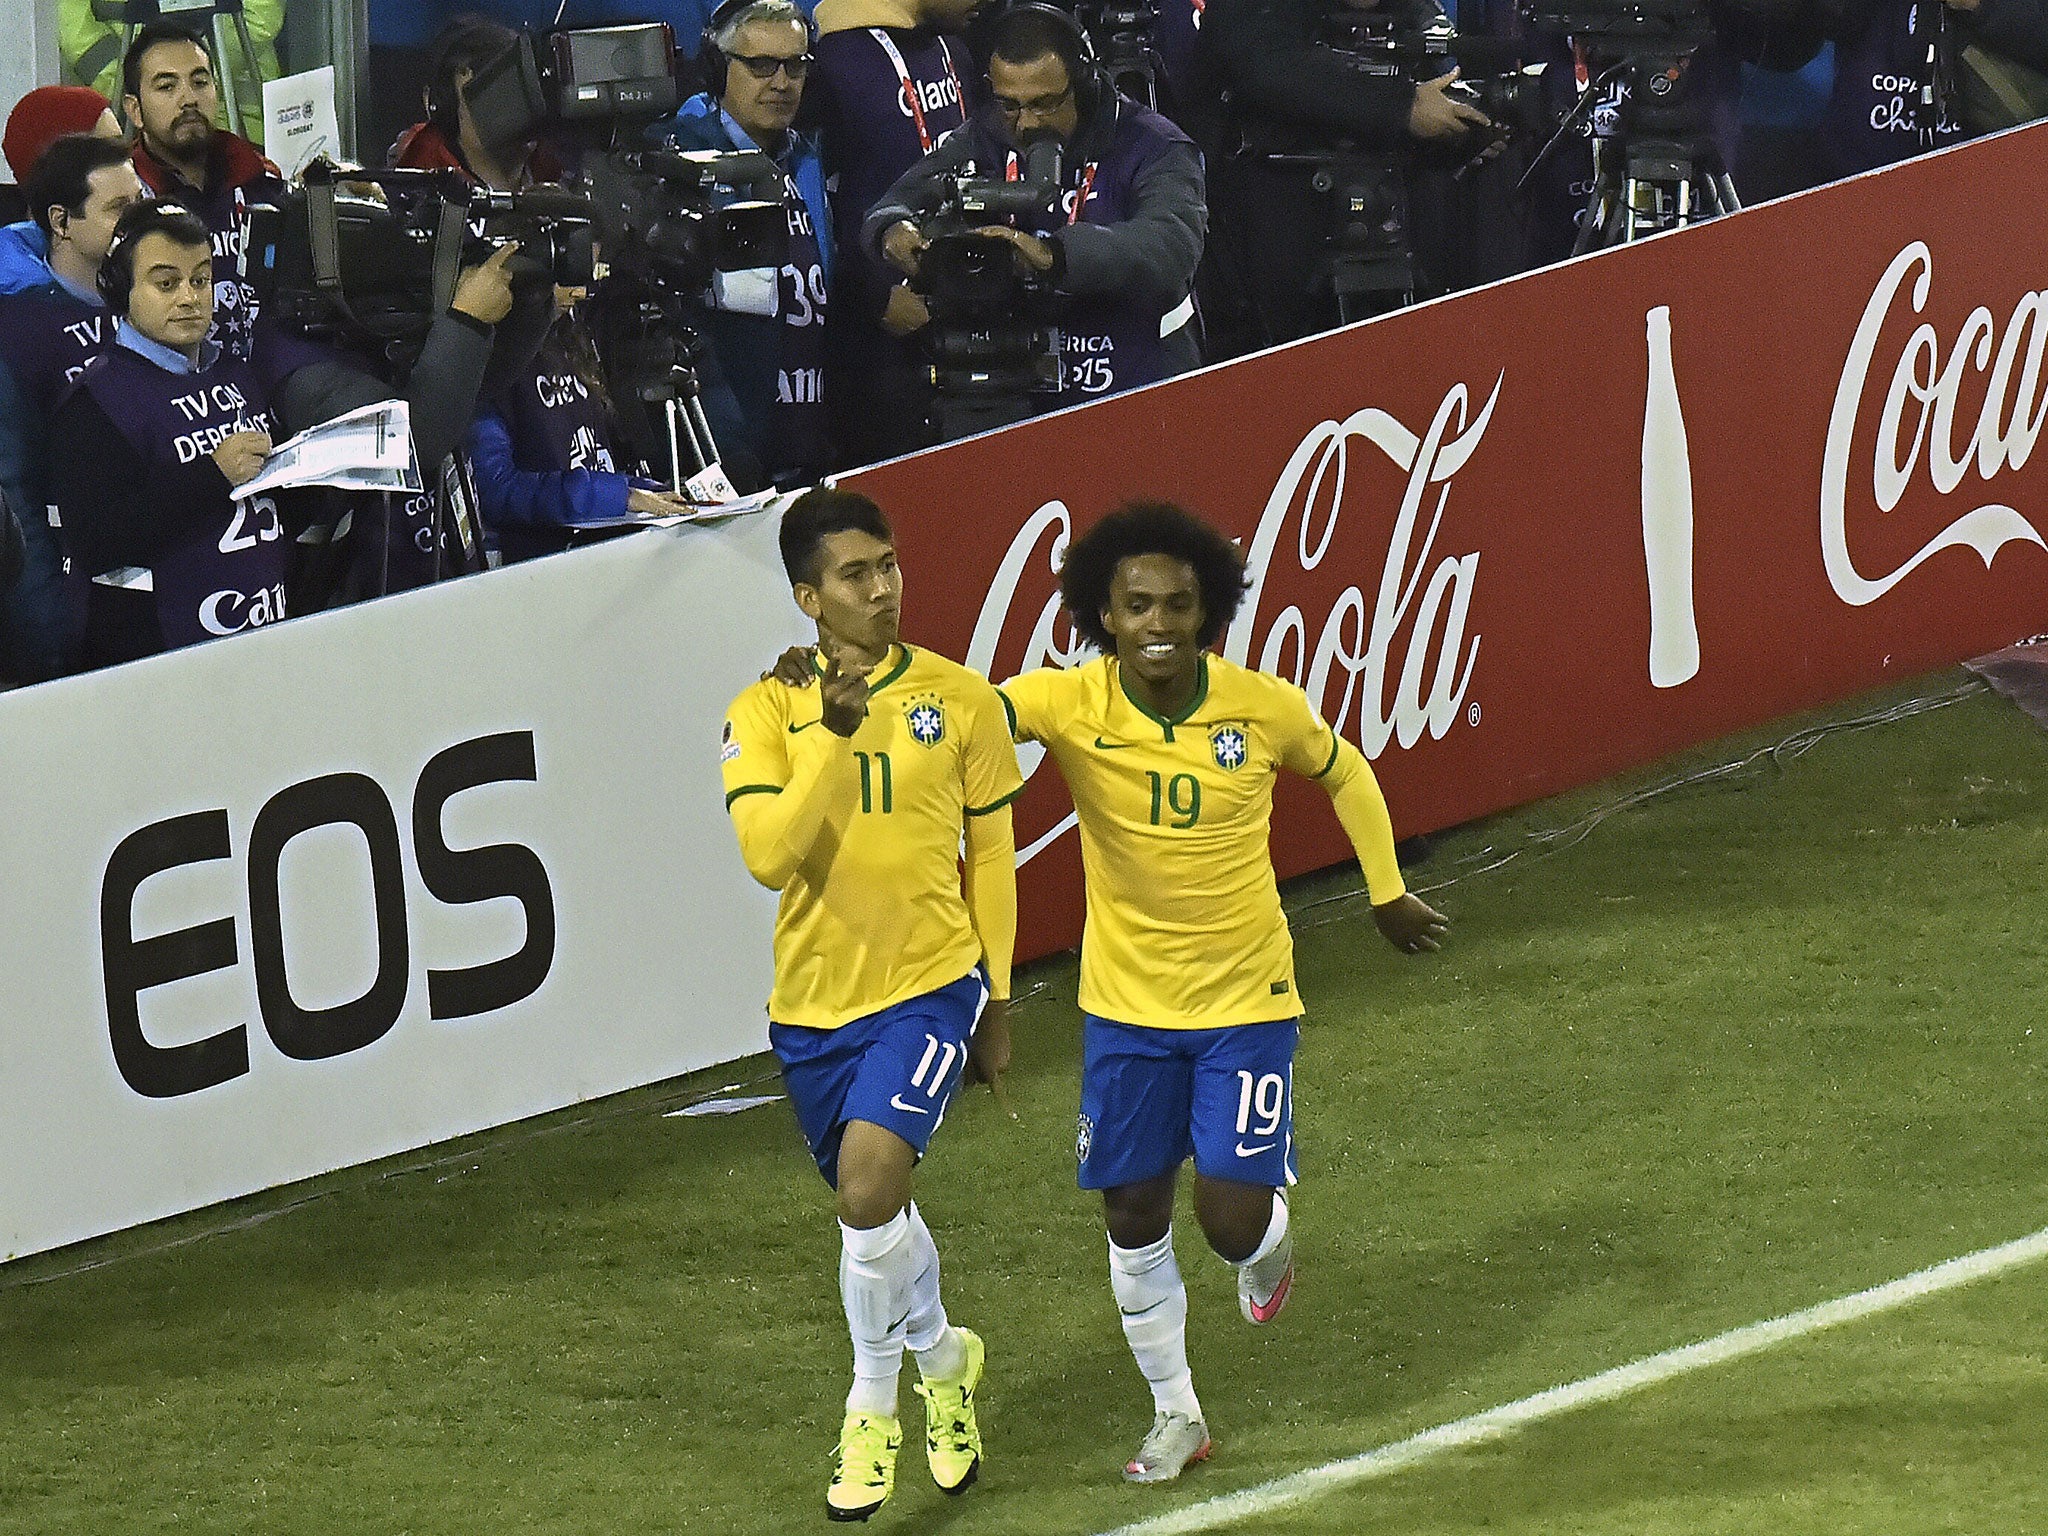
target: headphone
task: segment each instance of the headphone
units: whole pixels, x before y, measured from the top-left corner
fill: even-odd
[[[716,42],[716,35],[737,16],[754,4],[758,0],[721,0],[707,19],[699,40],[698,63],[704,75],[708,93],[714,102],[722,101],[726,90],[730,61]],[[815,48],[819,34],[816,20],[799,8],[797,16],[805,29],[807,54]]]
[[[1066,49],[1054,48],[1069,74],[1078,105],[1084,116],[1092,116],[1113,100],[1114,81],[1102,65],[1091,37],[1072,13],[1044,0],[1013,0],[982,20],[977,18],[976,28],[986,43],[988,60],[993,59],[1001,32],[1014,17],[1035,16],[1045,19],[1067,41]]]
[[[124,213],[95,276],[95,289],[113,314],[125,316],[134,285],[133,248],[141,238],[153,233],[170,232],[181,237],[189,232],[189,226],[173,229],[172,225],[195,217],[183,205],[164,201],[147,201],[133,205]]]

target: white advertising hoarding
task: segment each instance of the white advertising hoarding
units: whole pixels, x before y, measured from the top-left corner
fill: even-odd
[[[653,1081],[764,1048],[774,897],[745,874],[723,808],[717,755],[725,704],[804,629],[777,560],[773,515],[651,533],[0,697],[0,777],[9,799],[0,919],[0,1259],[20,1256]]]

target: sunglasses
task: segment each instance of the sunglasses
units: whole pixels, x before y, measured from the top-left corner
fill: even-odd
[[[730,56],[732,62],[742,65],[753,78],[764,81],[771,79],[779,71],[785,72],[792,81],[804,80],[813,61],[813,55],[805,53],[792,57],[765,55],[750,56],[736,55]]]

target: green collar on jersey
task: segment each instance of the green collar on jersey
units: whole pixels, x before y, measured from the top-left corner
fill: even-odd
[[[912,648],[906,643],[898,641],[897,645],[902,654],[898,662],[877,680],[869,684],[870,696],[896,681],[910,666],[912,658]],[[821,678],[826,670],[826,662],[814,647],[812,656],[814,670]]]
[[[1163,728],[1166,740],[1173,741],[1173,728],[1190,719],[1205,701],[1209,688],[1209,676],[1206,652],[1198,654],[1198,677],[1197,686],[1188,704],[1174,716],[1169,717],[1159,714],[1148,706],[1131,691],[1120,660],[1116,662],[1118,681],[1126,699],[1145,716]]]

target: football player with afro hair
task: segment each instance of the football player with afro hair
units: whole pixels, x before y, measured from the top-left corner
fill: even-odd
[[[1086,1018],[1078,1148],[1080,1185],[1103,1194],[1112,1286],[1128,1343],[1154,1397],[1154,1421],[1123,1475],[1132,1482],[1166,1482],[1212,1451],[1186,1358],[1187,1295],[1174,1253],[1171,1224],[1180,1166],[1195,1161],[1195,1213],[1211,1248],[1236,1268],[1241,1314],[1254,1325],[1272,1321],[1287,1299],[1295,1272],[1285,1188],[1294,1182],[1293,1063],[1302,1007],[1268,842],[1274,783],[1282,767],[1319,783],[1329,794],[1361,862],[1379,931],[1404,954],[1436,950],[1447,920],[1403,887],[1388,811],[1364,755],[1325,723],[1302,688],[1210,653],[1241,607],[1247,586],[1242,558],[1224,534],[1174,504],[1138,501],[1113,512],[1070,544],[1062,568],[1062,600],[1075,630],[1105,654],[1078,667],[1032,671],[1001,686],[1017,740],[1041,743],[1060,768],[1078,812],[1087,895],[1079,999]]]

